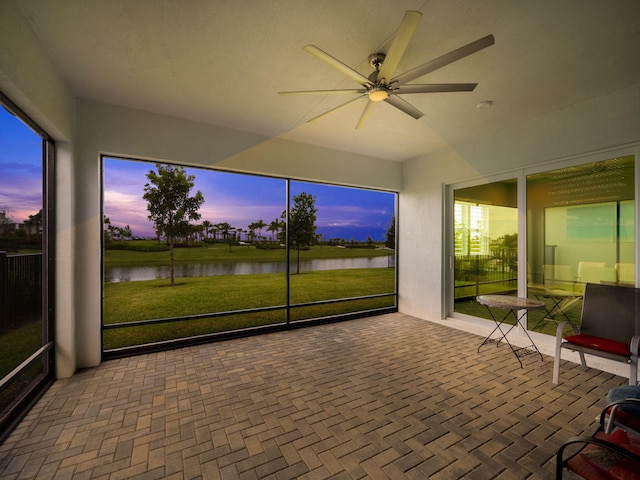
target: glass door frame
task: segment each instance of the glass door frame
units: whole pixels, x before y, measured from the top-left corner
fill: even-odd
[[[443,287],[443,308],[444,318],[454,318],[484,325],[487,320],[454,311],[455,293],[455,278],[454,267],[455,263],[454,228],[454,192],[459,189],[483,185],[496,182],[515,179],[517,184],[518,232],[518,295],[522,294],[521,267],[523,261],[522,252],[524,251],[522,230],[524,226],[520,212],[526,207],[523,203],[523,170],[510,170],[502,173],[444,185],[445,207],[444,238],[444,250]],[[526,289],[526,279],[523,285]]]
[[[548,172],[553,170],[583,165],[591,163],[603,161],[617,157],[634,156],[634,212],[635,234],[635,244],[634,248],[635,264],[637,265],[640,258],[640,153],[640,145],[625,147],[572,157],[553,162],[549,162],[527,168],[523,170],[524,174],[524,181],[530,175]],[[639,285],[640,273],[636,267],[635,276],[635,283],[636,289]],[[525,189],[522,194],[526,196],[526,184]],[[526,283],[524,292],[526,292]],[[525,229],[524,234],[527,233]]]
[[[505,171],[499,174],[489,175],[443,185],[444,208],[443,255],[443,294],[442,305],[443,317],[461,320],[480,325],[487,320],[476,317],[454,312],[454,193],[458,189],[476,186],[514,178],[517,180],[518,236],[518,296],[527,297],[527,227],[526,182],[528,175],[601,161],[620,156],[634,155],[635,164],[634,173],[635,210],[634,217],[636,234],[634,251],[636,266],[640,257],[640,170],[639,166],[640,152],[640,144],[624,147],[580,155],[576,155],[519,169]],[[636,269],[635,286],[639,285],[640,272]]]

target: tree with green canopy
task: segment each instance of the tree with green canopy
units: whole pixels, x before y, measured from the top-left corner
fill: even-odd
[[[293,197],[293,204],[290,209],[288,224],[289,245],[293,247],[297,250],[297,264],[296,273],[300,273],[300,251],[302,247],[309,246],[314,242],[316,227],[315,223],[317,210],[315,206],[315,199],[314,195],[303,192],[298,195]],[[282,213],[281,218],[286,219],[286,211]]]
[[[190,196],[190,192],[194,185],[195,175],[187,175],[183,167],[168,165],[156,164],[157,172],[150,170],[146,175],[149,181],[144,187],[143,199],[147,201],[148,219],[153,222],[156,232],[166,238],[169,244],[170,258],[170,284],[175,286],[174,273],[174,246],[176,238],[183,237],[188,230],[189,221],[200,219],[199,209],[204,202],[204,197],[199,190],[194,196]]]
[[[396,237],[396,223],[395,214],[392,218],[391,223],[386,233],[386,237],[385,246],[391,249],[395,249]]]

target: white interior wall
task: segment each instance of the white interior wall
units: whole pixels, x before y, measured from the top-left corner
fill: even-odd
[[[444,213],[446,206],[443,193],[444,185],[475,179],[480,179],[509,170],[515,171],[546,164],[550,165],[569,157],[608,158],[608,155],[619,155],[621,150],[637,154],[640,141],[640,83],[633,86],[510,128],[490,137],[478,139],[455,149],[444,150],[403,164],[403,185],[400,201],[399,226],[400,311],[418,317],[481,334],[488,334],[490,322],[467,322],[446,317],[443,278],[447,264],[444,246]],[[534,337],[544,353],[553,355],[553,337],[543,335]],[[593,365],[623,375],[628,375],[628,369],[612,363],[599,361]]]

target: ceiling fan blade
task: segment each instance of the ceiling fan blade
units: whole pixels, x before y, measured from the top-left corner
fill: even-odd
[[[364,127],[375,106],[377,102],[376,102],[369,100],[368,101],[366,105],[356,126],[357,129]]]
[[[411,81],[474,53],[492,45],[495,43],[493,35],[489,35],[471,43],[445,54],[440,57],[413,69],[392,79],[392,82],[396,82],[403,84]]]
[[[454,92],[473,91],[477,85],[477,83],[451,83],[449,84],[410,84],[402,85],[392,91],[395,94],[431,93],[448,92]]]
[[[389,80],[395,71],[422,17],[422,13],[415,11],[407,11],[394,38],[384,61],[381,66],[377,76],[378,81],[385,79]]]
[[[384,101],[390,104],[416,119],[421,118],[424,114],[416,108],[401,98],[395,95],[390,95],[392,96],[387,97]]]
[[[303,95],[310,94],[308,95],[319,94],[362,94],[366,93],[366,89],[338,89],[336,90],[318,90],[296,91],[288,91],[278,92],[279,95]]]
[[[360,96],[355,98],[337,106],[315,117],[314,117],[307,121],[307,123],[316,121],[330,114],[362,99],[364,97]]]
[[[306,51],[339,71],[349,78],[364,86],[371,83],[367,77],[358,72],[317,47],[313,45],[308,45],[303,48]]]

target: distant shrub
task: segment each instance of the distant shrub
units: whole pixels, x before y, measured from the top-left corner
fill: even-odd
[[[275,243],[261,243],[263,244],[258,244],[256,245],[256,249],[267,250],[272,250],[285,249],[285,247],[286,246]]]
[[[111,244],[107,246],[107,249],[116,250],[123,250],[143,252],[160,252],[169,250],[169,246],[163,243],[156,243],[152,244],[148,243],[126,242],[111,242]]]

